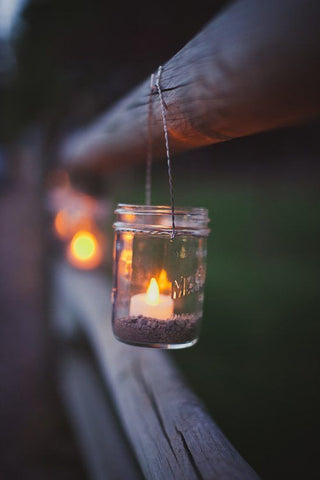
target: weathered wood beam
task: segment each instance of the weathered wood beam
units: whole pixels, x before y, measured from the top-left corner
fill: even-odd
[[[300,122],[318,115],[320,111],[320,4],[319,0],[237,0],[229,5],[219,14],[192,40],[165,64],[161,82],[166,103],[171,147],[173,153]],[[147,140],[147,116],[150,79],[145,82],[90,125],[74,133],[64,141],[59,150],[60,157],[65,166],[95,170],[111,170],[123,165],[145,160]],[[164,145],[158,95],[153,95],[153,140],[155,156],[164,156]]]
[[[54,277],[57,302],[64,303],[69,314],[85,333],[90,342],[114,401],[115,406],[136,455],[145,478],[152,480],[200,479],[215,480],[257,480],[257,475],[239,454],[212,420],[195,394],[190,391],[179,373],[170,360],[167,353],[149,349],[133,347],[122,344],[114,339],[111,328],[110,295],[110,287],[103,276],[93,272],[78,272],[65,265],[57,265]]]
[[[142,475],[138,468],[132,452],[122,430],[119,427],[117,419],[108,399],[105,394],[105,390],[91,362],[84,356],[71,350],[69,354],[61,355],[59,359],[58,379],[61,395],[67,410],[91,479],[96,480],[105,480],[124,479],[137,480],[141,479]]]

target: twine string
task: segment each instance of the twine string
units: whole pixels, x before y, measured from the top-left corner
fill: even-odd
[[[157,74],[156,81],[155,85],[159,96],[163,126],[165,143],[167,162],[168,173],[169,181],[170,197],[171,205],[172,229],[171,238],[172,239],[176,236],[175,225],[175,207],[173,181],[173,176],[172,172],[170,151],[169,144],[169,139],[165,106],[165,101],[164,103],[163,95],[160,83],[161,79],[161,75],[164,68],[160,65]]]

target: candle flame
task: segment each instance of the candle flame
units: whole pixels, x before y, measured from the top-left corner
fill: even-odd
[[[150,282],[149,286],[147,290],[146,299],[146,303],[150,305],[154,306],[159,304],[160,295],[159,294],[159,288],[156,279],[153,277]]]
[[[71,248],[74,255],[76,257],[80,260],[86,260],[91,259],[95,252],[97,247],[97,243],[95,237],[89,232],[83,231],[79,231],[73,238],[71,242]]]
[[[79,268],[84,269],[89,269],[96,268],[102,261],[102,251],[96,236],[91,232],[82,230],[76,233],[73,237],[69,245],[67,253],[68,259],[71,264]]]
[[[158,282],[159,288],[162,293],[167,293],[171,291],[171,283],[168,279],[166,270],[162,268],[160,274],[158,278]]]

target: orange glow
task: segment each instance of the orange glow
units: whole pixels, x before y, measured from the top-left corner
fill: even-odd
[[[92,221],[90,217],[78,212],[70,212],[66,209],[61,209],[63,210],[59,210],[55,217],[54,222],[54,228],[57,235],[60,239],[65,240],[71,237],[76,232],[80,229],[86,229],[88,230],[92,228]]]
[[[121,252],[120,260],[126,264],[127,265],[132,264],[132,250],[131,250],[126,249]]]
[[[101,264],[103,255],[101,247],[95,235],[89,231],[81,230],[74,235],[68,247],[67,254],[68,259],[71,264],[76,267],[82,269],[92,269],[97,267]]]
[[[161,292],[164,293],[170,292],[171,290],[171,283],[168,279],[166,270],[164,269],[162,269],[159,276],[158,280],[158,284]]]
[[[57,234],[61,239],[64,239],[68,237],[68,213],[64,210],[60,210],[57,214],[54,221],[54,227]]]
[[[124,249],[121,253],[120,257],[120,261],[119,268],[122,274],[127,275],[130,273],[131,265],[132,267],[132,250],[126,249]]]
[[[129,232],[126,232],[122,234],[122,238],[125,243],[128,243],[132,241],[133,237],[133,233]]]
[[[123,214],[123,221],[127,223],[133,223],[136,217],[136,215],[132,213],[126,213],[128,214]]]
[[[159,304],[160,297],[159,290],[159,288],[157,282],[155,278],[152,278],[148,287],[146,295],[146,304],[154,306]]]
[[[124,232],[121,237],[123,242],[124,247],[128,248],[124,248],[121,252],[119,264],[119,271],[122,275],[126,276],[130,275],[132,264],[132,255],[133,257],[132,247],[131,243],[133,239],[133,234],[130,232]]]
[[[90,232],[80,231],[74,236],[71,242],[71,248],[74,256],[81,260],[87,260],[93,257],[97,247],[97,243],[95,238]]]

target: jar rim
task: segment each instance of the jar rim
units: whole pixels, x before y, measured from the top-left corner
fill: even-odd
[[[128,231],[143,232],[155,234],[161,234],[172,235],[171,206],[165,205],[142,205],[124,204],[122,203],[117,205],[115,212],[117,218],[113,226],[116,231]],[[208,216],[208,209],[199,207],[175,207],[175,235],[184,235],[184,234],[207,237],[209,233],[208,223],[210,220]]]
[[[171,206],[167,205],[140,205],[120,203],[116,206],[115,213],[117,214],[130,213],[134,213],[138,215],[151,214],[171,214]],[[208,214],[208,209],[203,207],[186,207],[177,206],[175,209],[175,215],[187,215],[200,217],[201,219],[209,221]]]

